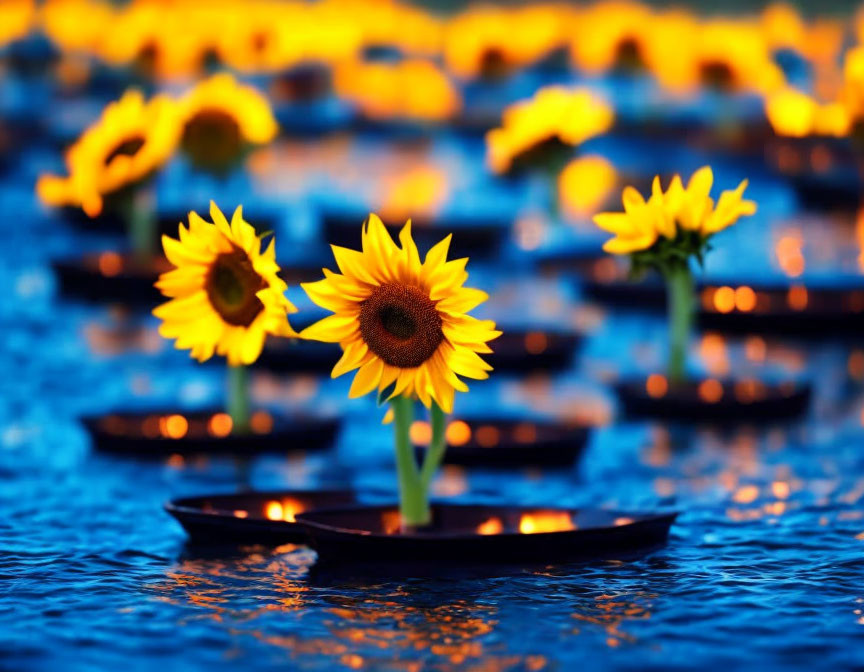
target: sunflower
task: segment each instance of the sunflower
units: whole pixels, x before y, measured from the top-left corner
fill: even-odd
[[[10,0],[0,4],[0,47],[27,36],[33,26],[36,16],[36,4],[34,0]]]
[[[171,300],[154,309],[153,314],[162,320],[159,331],[164,338],[175,339],[177,349],[191,349],[191,356],[203,363],[215,353],[227,357],[229,364],[234,367],[254,362],[260,354],[266,335],[296,336],[286,315],[297,311],[284,295],[287,286],[278,276],[279,268],[276,263],[274,241],[262,252],[260,239],[252,226],[243,219],[242,206],[236,209],[230,223],[212,201],[209,212],[213,222],[207,222],[194,212],[189,213],[189,227],[179,224],[179,240],[164,236],[162,240],[166,257],[176,268],[161,275],[155,286]]]
[[[391,399],[400,396],[416,397],[429,409],[434,401],[446,413],[452,412],[455,390],[468,391],[458,376],[486,380],[491,367],[478,355],[492,352],[487,343],[500,335],[492,321],[477,319],[466,314],[488,298],[486,292],[462,286],[469,276],[465,270],[468,259],[446,261],[451,235],[430,249],[422,263],[412,237],[410,219],[399,234],[400,247],[395,243],[379,218],[373,213],[364,225],[362,235],[362,252],[335,246],[331,246],[341,274],[324,269],[325,279],[301,285],[312,301],[334,313],[301,332],[301,337],[340,344],[345,352],[332,371],[333,378],[358,368],[348,395],[353,399],[377,389],[380,393],[392,387]]]
[[[269,143],[278,133],[278,126],[266,97],[252,87],[238,84],[230,73],[219,73],[199,84],[178,102],[179,116],[183,125],[182,146],[196,165],[218,171],[225,171],[240,158],[248,146]]]
[[[50,175],[41,176],[37,184],[37,192],[42,201],[51,206],[73,205],[82,207],[89,216],[94,217],[102,212],[105,197],[148,177],[168,160],[176,148],[179,135],[175,103],[167,96],[158,96],[147,102],[140,91],[130,90],[119,100],[108,105],[97,123],[87,129],[65,156],[69,174],[67,178]]]
[[[749,181],[743,180],[736,189],[723,191],[715,205],[709,194],[713,184],[713,171],[707,165],[694,173],[685,189],[679,175],[674,176],[667,191],[663,193],[659,177],[654,178],[651,195],[647,200],[635,189],[629,186],[624,189],[622,197],[624,213],[602,213],[595,216],[593,221],[602,229],[616,235],[604,244],[604,250],[613,254],[637,253],[648,250],[664,239],[670,242],[657,252],[662,258],[667,254],[680,259],[680,253],[701,255],[708,237],[732,225],[742,216],[748,216],[756,213],[756,203],[742,198]]]
[[[550,86],[540,89],[531,99],[519,102],[505,109],[502,119],[502,126],[488,132],[486,136],[487,152],[487,162],[492,171],[499,174],[510,171],[516,162],[524,160],[529,153],[536,153],[551,145],[575,146],[609,129],[614,121],[614,112],[610,106],[587,89],[572,89],[560,86]]]

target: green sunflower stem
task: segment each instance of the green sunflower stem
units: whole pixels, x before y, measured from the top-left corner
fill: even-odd
[[[429,447],[426,452],[421,470],[421,478],[424,488],[428,488],[443,459],[446,449],[446,415],[436,402],[432,401],[431,414],[432,439]]]
[[[692,274],[688,266],[684,264],[671,268],[666,274],[669,332],[669,344],[668,375],[670,383],[679,383],[684,381],[686,376],[687,352],[692,327],[694,311],[694,286]]]
[[[137,260],[146,262],[152,258],[156,252],[157,224],[152,194],[148,188],[138,188],[132,190],[127,200],[125,215],[129,240],[134,255]]]
[[[249,432],[250,424],[251,406],[249,384],[249,368],[243,365],[228,366],[227,411],[232,420],[232,431],[236,434],[244,434]]]
[[[428,499],[428,485],[424,483],[418,467],[410,437],[410,429],[413,419],[413,400],[404,396],[397,396],[390,402],[394,415],[396,458],[400,500],[400,513],[403,529],[426,526],[431,522],[431,511]]]

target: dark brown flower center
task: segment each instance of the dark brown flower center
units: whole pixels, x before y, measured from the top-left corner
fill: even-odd
[[[433,355],[443,339],[442,322],[435,303],[420,288],[396,283],[388,283],[375,289],[370,297],[362,303],[359,320],[361,334],[369,349],[387,364],[401,368],[415,368],[421,365]]]
[[[484,79],[493,80],[503,79],[510,73],[511,69],[509,62],[506,55],[502,49],[498,47],[489,47],[481,54],[479,70],[480,74]]]
[[[185,126],[182,143],[183,147],[194,163],[200,167],[216,171],[225,171],[240,159],[243,147],[242,137],[238,123],[231,115],[216,109],[204,109],[192,117]]]
[[[107,166],[118,156],[135,156],[140,149],[145,145],[145,138],[140,135],[136,135],[124,140],[108,153],[104,160],[104,165]]]
[[[615,66],[620,69],[627,71],[638,70],[644,68],[644,60],[642,56],[642,51],[639,44],[635,38],[631,36],[625,38],[620,41],[617,47],[616,52]]]
[[[249,327],[264,307],[256,293],[267,286],[265,280],[255,271],[249,258],[245,251],[235,246],[232,252],[220,254],[213,263],[206,278],[205,287],[211,304],[227,324]]]
[[[703,85],[721,91],[727,91],[732,89],[734,84],[734,76],[732,71],[728,64],[720,61],[706,61],[700,67],[700,78]]]

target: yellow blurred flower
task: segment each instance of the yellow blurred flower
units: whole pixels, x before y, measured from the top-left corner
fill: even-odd
[[[575,18],[575,10],[562,5],[544,4],[515,8],[484,6],[471,8],[452,18],[445,29],[444,58],[447,68],[457,76],[468,79],[479,77],[496,77],[508,74],[513,69],[533,64],[565,44],[571,26],[577,25]]]
[[[695,172],[685,188],[679,175],[674,176],[666,193],[662,189],[659,177],[654,178],[651,195],[647,201],[634,187],[625,187],[622,197],[624,213],[602,213],[595,216],[594,220],[598,227],[616,235],[604,244],[604,250],[613,254],[625,254],[643,251],[653,247],[662,238],[670,242],[660,253],[664,255],[677,249],[687,254],[701,255],[708,237],[732,225],[742,216],[749,216],[756,212],[756,202],[742,199],[748,180],[742,181],[735,190],[723,191],[715,206],[710,194],[713,183],[713,173],[710,167],[706,166]]]
[[[36,5],[35,0],[6,0],[0,4],[0,47],[27,36],[33,26],[36,15]]]
[[[461,108],[461,96],[447,76],[432,63],[424,60],[404,60],[398,63],[371,62],[367,63],[358,61],[348,62],[336,68],[333,86],[339,95],[356,104],[365,115],[373,119],[407,119],[425,121],[444,121],[454,116]]]
[[[182,146],[196,165],[218,171],[226,170],[240,158],[247,147],[269,143],[274,139],[278,131],[278,126],[266,97],[253,87],[239,84],[230,73],[220,73],[198,84],[178,102],[178,114],[183,126]]]
[[[611,0],[606,2],[598,2],[584,11],[574,25],[570,47],[571,58],[578,67],[590,73],[602,72],[617,66],[637,66],[646,64],[647,41],[651,38],[651,24],[654,18],[651,10],[643,4],[626,0]]]
[[[213,222],[206,222],[194,212],[190,212],[188,228],[180,223],[178,240],[163,235],[162,241],[166,257],[176,268],[161,275],[155,286],[170,300],[152,311],[162,322],[158,331],[163,337],[176,340],[176,349],[190,349],[192,357],[203,363],[215,353],[226,357],[231,367],[253,363],[259,356],[267,335],[296,336],[286,317],[297,310],[284,295],[287,286],[278,276],[274,239],[262,252],[260,239],[252,226],[243,219],[242,208],[237,207],[230,223],[212,201],[209,212]]]
[[[147,178],[171,157],[179,140],[180,127],[175,102],[162,94],[147,102],[138,90],[129,90],[120,100],[108,105],[97,122],[85,131],[79,139],[67,152],[66,163],[69,174],[66,178],[49,175],[41,176],[37,184],[37,193],[44,203],[54,206],[72,205],[81,207],[92,218],[101,213],[104,198],[127,186],[137,183]]]
[[[40,24],[47,37],[63,52],[95,53],[103,37],[114,29],[113,22],[116,18],[116,11],[111,4],[103,0],[48,0],[40,8],[39,17]]]
[[[607,103],[587,89],[550,86],[540,89],[531,99],[519,102],[505,109],[502,118],[502,126],[488,132],[486,136],[487,154],[487,164],[494,173],[506,173],[517,158],[549,141],[575,146],[610,129],[614,120],[614,111]]]
[[[851,126],[851,120],[848,110],[839,102],[820,103],[810,96],[793,88],[787,88],[771,95],[767,98],[765,106],[766,115],[775,133],[780,136],[801,137],[815,135],[841,137],[847,135]]]
[[[362,252],[336,246],[332,247],[341,275],[325,270],[324,280],[302,285],[312,301],[334,313],[301,332],[301,337],[341,344],[344,353],[332,372],[334,378],[357,369],[349,394],[352,399],[376,390],[383,392],[393,386],[390,398],[402,395],[418,398],[428,409],[434,400],[445,413],[452,412],[455,390],[468,391],[459,376],[485,380],[491,368],[479,355],[492,352],[487,343],[500,335],[492,321],[479,320],[466,314],[487,299],[484,291],[462,287],[468,276],[465,270],[467,259],[446,261],[451,235],[433,247],[422,262],[411,234],[410,220],[401,230],[398,247],[378,217],[371,214],[362,232]]]
[[[558,187],[559,201],[565,212],[573,216],[583,217],[594,214],[608,199],[618,180],[617,172],[611,162],[601,156],[592,155],[576,158],[565,166],[558,179]]]

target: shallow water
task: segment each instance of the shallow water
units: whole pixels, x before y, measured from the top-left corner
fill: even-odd
[[[657,367],[662,360],[663,319],[576,304],[578,289],[565,280],[538,280],[516,247],[506,276],[489,264],[476,266],[473,282],[495,293],[485,313],[501,322],[570,323],[588,331],[585,343],[569,370],[553,377],[495,376],[460,400],[462,410],[556,414],[598,422],[585,456],[572,470],[507,474],[446,468],[433,487],[437,496],[457,501],[681,510],[667,546],[641,556],[576,564],[465,572],[446,571],[438,578],[403,578],[314,569],[315,554],[304,547],[218,549],[189,546],[179,526],[160,509],[173,496],[232,491],[240,487],[353,486],[370,502],[392,500],[394,488],[390,439],[371,400],[346,401],[348,381],[256,375],[254,393],[260,403],[274,407],[315,406],[346,413],[345,427],[332,453],[261,457],[242,469],[230,459],[136,461],[94,453],[77,417],[114,408],[219,403],[222,368],[198,366],[157,339],[152,320],[67,301],[57,295],[48,259],[111,241],[103,236],[73,232],[34,205],[31,176],[50,159],[34,149],[0,186],[4,243],[0,247],[1,286],[0,393],[0,650],[3,669],[268,669],[485,670],[658,669],[862,669],[864,624],[864,457],[861,452],[862,372],[851,345],[837,341],[813,343],[704,335],[693,341],[694,371],[815,379],[815,399],[808,417],[785,426],[725,431],[614,421],[614,402],[603,384],[620,374]],[[769,238],[794,215],[785,185],[753,180],[765,206],[757,222],[743,224],[719,244],[712,271],[778,273],[776,266],[761,267],[744,227]],[[267,192],[285,215],[280,240],[314,240],[317,221],[301,194]],[[804,248],[848,254],[852,226],[836,231],[801,225]],[[812,263],[820,277],[846,277],[819,252]],[[117,347],[114,332],[130,323],[140,330],[130,346]],[[452,164],[464,159],[447,143],[437,152]],[[354,147],[346,162],[370,149]],[[342,188],[364,190],[349,180]]]

